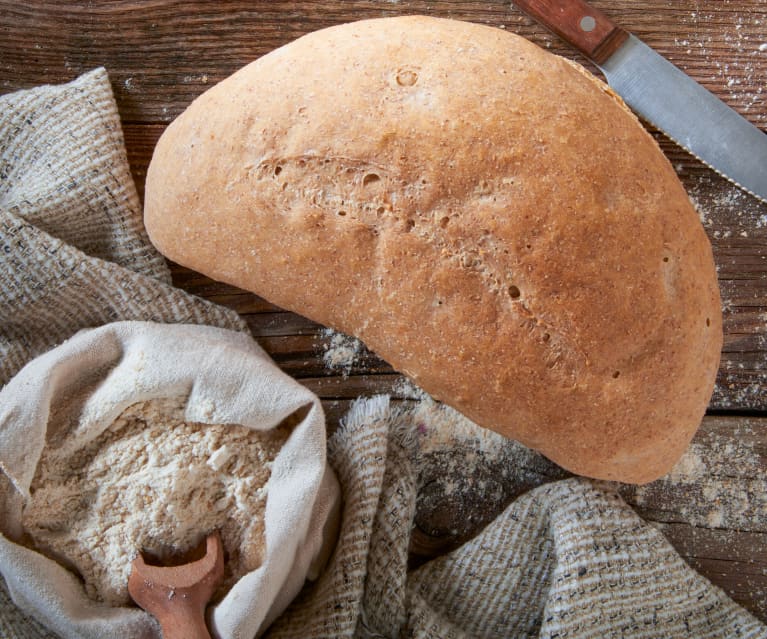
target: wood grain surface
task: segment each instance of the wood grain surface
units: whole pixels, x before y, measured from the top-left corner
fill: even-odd
[[[45,83],[63,83],[96,66],[107,67],[123,124],[128,157],[140,193],[155,142],[164,129],[197,95],[250,61],[310,31],[351,20],[407,14],[422,14],[468,20],[514,31],[548,49],[594,68],[578,53],[506,1],[441,0],[435,1],[192,1],[147,0],[141,1],[16,2],[0,0],[0,94]],[[717,383],[709,414],[679,471],[646,487],[620,487],[625,499],[665,533],[688,562],[763,620],[767,621],[767,374],[767,206],[744,193],[653,130],[696,205],[713,246],[723,300],[725,341]],[[596,0],[592,4],[621,26],[637,35],[762,129],[767,130],[767,1],[758,0]],[[361,346],[349,367],[333,367],[325,360],[333,338],[320,326],[251,295],[173,265],[175,285],[241,312],[256,338],[285,370],[323,397],[331,429],[357,396],[383,392],[402,400],[414,399],[412,390],[392,368]],[[439,532],[445,510],[421,513],[419,554],[440,552],[454,542],[453,533]],[[486,519],[505,503],[476,504]],[[502,494],[513,499],[514,487]]]

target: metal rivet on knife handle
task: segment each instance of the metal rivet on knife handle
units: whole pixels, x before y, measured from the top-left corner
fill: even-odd
[[[605,15],[582,0],[513,0],[521,10],[542,23],[559,36],[577,48],[585,55],[599,65],[612,55],[628,37],[628,33],[613,22]]]
[[[582,17],[579,24],[581,29],[586,32],[590,32],[594,30],[596,26],[596,22],[595,17],[588,15]]]

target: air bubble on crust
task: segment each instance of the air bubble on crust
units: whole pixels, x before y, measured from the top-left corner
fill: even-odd
[[[416,71],[412,69],[407,68],[403,68],[398,70],[396,74],[396,81],[398,85],[403,86],[411,86],[415,85],[418,80],[418,75]]]
[[[380,181],[380,176],[375,173],[367,173],[363,178],[362,182],[363,188],[374,184]]]

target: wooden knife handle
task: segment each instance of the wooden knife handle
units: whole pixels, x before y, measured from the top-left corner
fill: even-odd
[[[629,33],[617,25],[601,12],[582,0],[514,0],[515,4],[524,12],[540,22],[599,65],[613,54],[628,37]]]

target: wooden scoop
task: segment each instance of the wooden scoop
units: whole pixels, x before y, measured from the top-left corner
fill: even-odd
[[[216,531],[207,536],[205,554],[201,559],[181,565],[168,567],[148,565],[141,555],[134,559],[128,582],[128,591],[134,601],[157,619],[161,627],[163,639],[211,639],[205,620],[205,609],[216,587],[223,577],[224,567],[224,556],[220,534]]]

